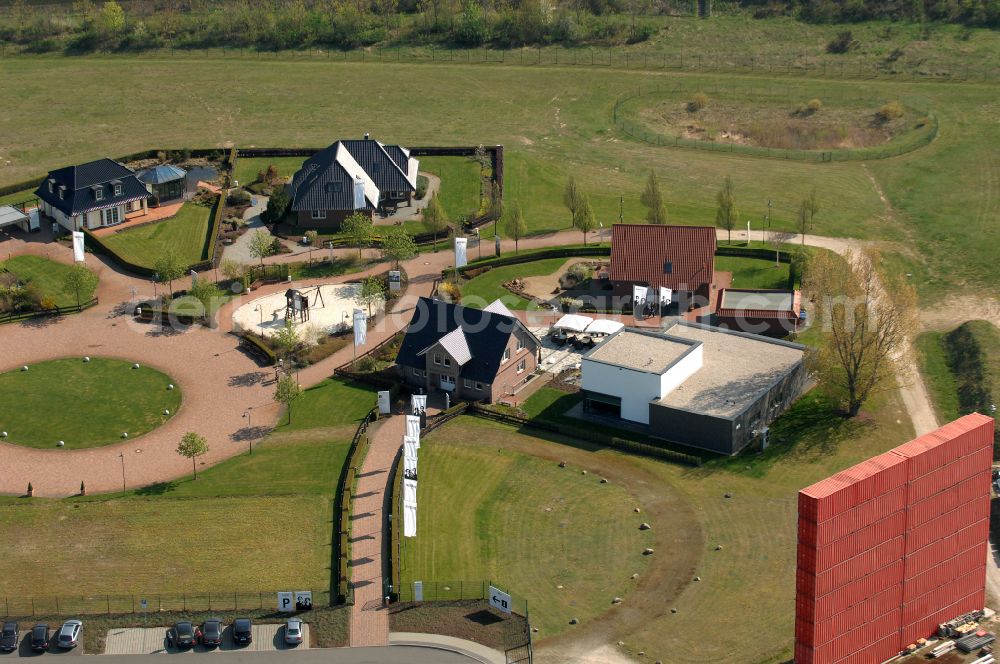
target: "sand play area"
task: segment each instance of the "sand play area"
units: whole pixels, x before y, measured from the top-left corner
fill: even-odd
[[[326,335],[352,329],[352,313],[355,308],[364,308],[367,314],[367,307],[359,307],[354,298],[361,287],[358,283],[335,284],[330,284],[298,289],[304,302],[308,299],[308,320],[302,322],[299,316],[294,317],[293,322],[301,340],[307,342],[314,341],[321,333]],[[237,308],[232,315],[234,329],[253,332],[269,338],[284,326],[287,300],[285,290],[276,293],[255,299]],[[371,310],[376,313],[384,309],[384,302]]]

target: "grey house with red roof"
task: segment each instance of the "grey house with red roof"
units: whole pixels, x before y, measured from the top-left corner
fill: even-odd
[[[633,224],[614,224],[612,230],[612,250],[609,276],[616,298],[631,298],[634,284],[651,288],[650,299],[655,298],[660,286],[673,290],[673,301],[682,305],[696,297],[708,303],[714,278],[714,259],[716,248],[716,232],[714,227],[680,226]]]
[[[410,151],[400,145],[386,145],[366,135],[362,140],[340,140],[305,161],[290,183],[291,208],[296,226],[318,228],[339,228],[345,218],[356,212],[373,218],[375,211],[394,207],[403,202],[410,202],[416,190],[418,160],[410,156]]]
[[[87,229],[92,230],[125,222],[127,214],[138,212],[145,213],[150,192],[131,169],[111,159],[106,158],[80,165],[62,168],[50,172],[34,194],[40,199],[42,212],[66,229],[72,231]]]

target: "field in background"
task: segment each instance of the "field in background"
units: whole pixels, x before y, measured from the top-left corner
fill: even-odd
[[[153,269],[156,261],[168,248],[172,248],[180,262],[185,265],[195,263],[206,259],[207,238],[212,208],[188,202],[183,205],[175,216],[166,220],[123,230],[102,237],[102,242],[122,258],[133,264]]]

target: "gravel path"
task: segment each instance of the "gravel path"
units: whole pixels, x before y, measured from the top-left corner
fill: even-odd
[[[235,260],[241,263],[254,264],[259,260],[252,256],[250,250],[251,239],[256,231],[263,230],[270,236],[272,236],[261,220],[260,216],[267,206],[270,197],[262,196],[254,196],[253,200],[255,200],[257,204],[246,209],[243,215],[243,219],[248,221],[247,231],[240,236],[231,245],[224,247],[223,258]]]

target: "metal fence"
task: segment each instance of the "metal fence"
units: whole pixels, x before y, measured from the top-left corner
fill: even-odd
[[[34,311],[9,312],[4,314],[0,314],[0,324],[52,316],[60,316],[72,313],[78,313],[90,308],[98,304],[99,300],[95,297],[83,302],[79,305],[58,306],[51,309],[38,310]]]
[[[637,89],[618,98],[613,108],[614,125],[633,138],[654,145],[821,163],[826,162],[882,159],[902,155],[928,145],[937,136],[939,129],[938,117],[931,111],[910,108],[911,112],[919,115],[920,119],[915,129],[907,135],[884,146],[853,149],[811,149],[777,148],[686,138],[660,133],[641,123],[633,120],[635,100],[656,96],[675,96],[703,91],[713,97],[738,97],[742,99],[754,98],[798,100],[802,103],[818,94],[807,87],[791,87],[768,85],[747,86],[693,85],[676,80],[672,85]],[[834,99],[875,102],[869,98],[845,95],[834,95]]]
[[[201,593],[179,593],[63,595],[30,597],[18,596],[7,596],[0,599],[0,609],[4,616],[30,616],[47,615],[51,616],[135,614],[145,612],[179,611],[186,612],[260,610],[269,607],[277,608],[277,591],[263,590],[259,591],[236,591]],[[329,590],[311,590],[313,606],[331,606],[331,596]],[[299,592],[307,589],[299,587],[289,587],[284,591]]]

